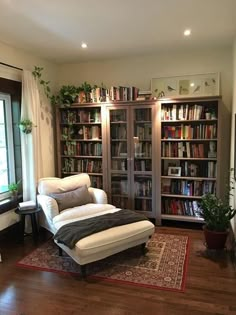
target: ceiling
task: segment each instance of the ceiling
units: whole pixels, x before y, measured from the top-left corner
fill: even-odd
[[[0,41],[14,47],[22,49],[33,54],[50,60],[57,63],[69,63],[116,58],[157,53],[163,51],[200,49],[199,47],[212,48],[222,46],[232,45],[233,40],[236,36],[236,0],[99,0],[0,0]],[[193,34],[187,38],[183,36],[183,31],[187,28],[191,28]],[[84,50],[80,47],[82,42],[88,43],[88,48]]]

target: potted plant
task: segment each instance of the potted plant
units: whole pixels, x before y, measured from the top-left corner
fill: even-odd
[[[205,222],[205,226],[203,228],[207,247],[210,249],[224,249],[229,230],[230,224],[231,219],[235,216],[236,212],[229,203],[230,195],[230,191],[235,188],[230,186],[226,194],[222,199],[210,193],[205,194],[202,198],[200,205],[200,209],[201,207],[200,213],[203,218]]]
[[[57,101],[61,101],[59,102],[68,106],[69,106],[76,101],[75,100],[78,95],[80,91],[80,88],[73,85],[66,85],[68,86],[63,85],[59,92],[59,99],[57,96]]]
[[[12,199],[15,200],[16,200],[18,195],[19,185],[20,181],[19,180],[16,184],[15,182],[9,184],[8,186],[8,190],[10,191]]]
[[[32,132],[33,122],[29,119],[22,119],[19,124],[19,127],[23,133],[28,134]]]

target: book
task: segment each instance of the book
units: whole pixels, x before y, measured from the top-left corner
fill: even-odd
[[[19,203],[19,210],[31,210],[31,209],[36,207],[36,205],[35,201],[31,200],[29,201],[27,201]]]

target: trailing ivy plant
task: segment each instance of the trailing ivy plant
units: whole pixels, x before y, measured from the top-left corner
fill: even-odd
[[[32,73],[36,80],[37,78],[41,86],[43,86],[44,92],[47,98],[51,100],[52,99],[50,86],[49,85],[50,81],[46,81],[42,79],[42,72],[44,68],[42,67],[40,67],[34,66],[34,71]]]

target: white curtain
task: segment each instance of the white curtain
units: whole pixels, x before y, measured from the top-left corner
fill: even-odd
[[[21,132],[21,139],[22,161],[22,174],[23,196],[24,201],[32,200],[36,201],[36,196],[37,182],[39,178],[43,177],[42,149],[40,134],[40,101],[39,92],[36,81],[31,72],[23,69],[22,88],[22,98],[21,115],[21,119],[30,119],[33,123],[34,127],[33,128],[32,133],[28,134]]]

